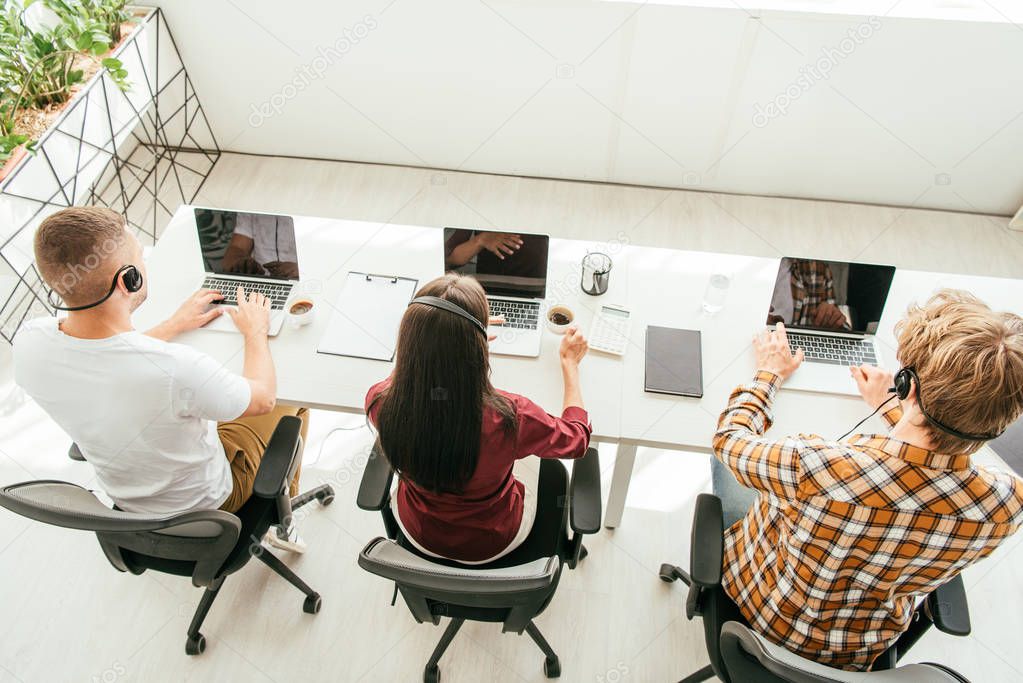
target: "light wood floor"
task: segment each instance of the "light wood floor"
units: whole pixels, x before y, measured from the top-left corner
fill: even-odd
[[[355,508],[360,459],[371,439],[357,417],[315,412],[305,457],[304,486],[330,481],[339,495],[331,508],[312,507],[301,523],[310,552],[289,562],[325,598],[322,612],[314,617],[301,612],[302,595],[256,563],[228,580],[204,627],[209,649],[198,659],[184,656],[184,633],[200,593],[188,580],[148,573],[138,577],[119,574],[108,565],[92,535],[42,526],[0,510],[0,681],[416,681],[441,629],[415,623],[402,603],[390,608],[390,585],[357,569],[358,549],[382,531],[379,518]],[[225,155],[198,200],[209,205],[433,225],[458,224],[545,231],[558,236],[768,255],[787,253],[886,262],[905,267],[1023,277],[1023,234],[1009,232],[1004,218],[808,201],[730,196],[365,165]],[[697,493],[709,489],[709,465],[704,455],[641,449],[622,527],[589,540],[590,556],[576,572],[567,572],[554,602],[537,622],[561,657],[564,682],[675,681],[705,664],[700,625],[684,619],[682,587],[662,585],[655,573],[663,560],[686,564],[692,504]],[[1023,628],[1023,535],[1019,533],[987,560],[966,571],[975,633],[960,640],[932,632],[910,656],[950,664],[978,683],[1023,680],[1018,635]],[[0,483],[48,477],[84,483],[92,479],[89,466],[66,459],[67,438],[13,386],[8,349],[0,352]],[[501,634],[498,625],[467,625],[442,661],[444,681],[541,681],[542,657],[527,638]],[[607,487],[615,449],[600,448]],[[331,433],[336,426],[355,428]]]

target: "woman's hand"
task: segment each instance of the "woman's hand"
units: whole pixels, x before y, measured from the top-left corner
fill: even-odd
[[[505,324],[505,318],[502,316],[489,316],[488,321],[488,326],[499,326]],[[494,341],[497,337],[497,335],[492,333],[488,333],[488,342]]]
[[[563,367],[577,368],[581,360],[586,354],[588,350],[588,343],[584,336],[575,326],[568,328],[561,342],[559,353],[561,361]]]

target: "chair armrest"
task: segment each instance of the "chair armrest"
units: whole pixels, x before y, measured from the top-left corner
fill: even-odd
[[[724,526],[721,500],[713,494],[702,493],[697,497],[691,536],[690,563],[690,573],[693,583],[702,587],[712,587],[720,584],[722,572]]]
[[[589,447],[582,458],[575,461],[569,486],[570,502],[570,526],[574,532],[582,534],[594,534],[600,530],[602,515],[602,505],[600,483],[600,471],[599,454],[596,448]]]
[[[393,471],[389,463],[383,454],[378,439],[374,444],[362,476],[357,498],[357,504],[360,509],[370,511],[381,511],[389,504],[391,484],[393,476]]]
[[[461,594],[470,606],[474,597],[519,594],[549,588],[557,579],[560,563],[557,556],[545,557],[517,566],[487,569],[441,565],[401,547],[394,541],[378,537],[369,542],[359,555],[358,562],[360,567],[371,573],[396,582],[402,586],[434,592]]]
[[[263,454],[253,485],[253,496],[275,499],[285,492],[289,485],[288,476],[291,471],[295,458],[299,457],[301,438],[301,419],[295,416],[283,416],[278,423]]]
[[[968,603],[961,574],[934,590],[926,599],[924,608],[927,615],[938,629],[947,634],[958,636],[968,636],[971,632],[971,627]]]

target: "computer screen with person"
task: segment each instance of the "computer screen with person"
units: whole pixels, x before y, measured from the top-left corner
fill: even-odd
[[[235,275],[287,280],[299,280],[299,273],[294,223],[292,216],[203,208],[196,208],[194,212],[205,272],[221,275]]]
[[[890,266],[786,257],[781,259],[767,320],[769,326],[781,321],[789,327],[861,334],[874,334],[881,318],[896,268]]]
[[[543,299],[546,295],[549,237],[545,235],[475,230],[456,228],[445,228],[444,236],[445,270],[475,277],[484,288],[488,295]]]

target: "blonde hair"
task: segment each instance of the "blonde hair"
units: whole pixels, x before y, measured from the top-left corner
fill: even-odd
[[[917,399],[934,419],[961,432],[976,434],[1000,433],[1023,413],[1023,318],[1012,313],[993,311],[974,295],[960,290],[942,289],[922,305],[912,305],[904,318],[895,327],[898,344],[898,357],[903,367],[912,367],[918,376]],[[983,442],[959,439],[927,421],[920,425],[927,429],[935,451],[946,453],[972,453],[983,446]]]

